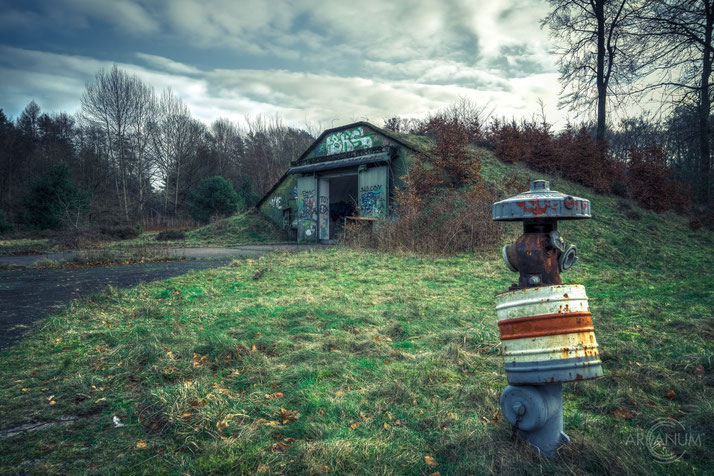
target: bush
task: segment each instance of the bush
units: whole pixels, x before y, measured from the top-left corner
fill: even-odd
[[[245,202],[243,198],[239,196],[230,182],[222,177],[217,176],[207,178],[201,181],[198,186],[189,192],[189,207],[192,217],[197,221],[203,223],[207,223],[215,216],[228,216],[234,214],[240,209],[245,209]]]
[[[101,233],[110,237],[114,240],[125,240],[135,238],[139,236],[140,232],[139,228],[135,227],[125,226],[116,226],[114,227],[101,227],[99,230]]]
[[[78,228],[89,208],[90,198],[89,193],[82,190],[71,180],[69,168],[66,163],[60,162],[53,166],[31,185],[29,193],[25,196],[25,207],[27,211],[27,220],[29,225],[39,229],[55,229],[66,227]]]
[[[624,198],[629,198],[629,193],[627,185],[624,181],[616,180],[611,183],[610,187],[610,191],[613,195]]]
[[[375,222],[373,227],[356,224],[347,226],[345,237],[352,245],[430,254],[448,254],[471,251],[495,242],[500,238],[500,228],[491,219],[491,206],[496,197],[481,181],[480,172],[481,163],[478,157],[470,156],[467,151],[470,135],[468,127],[456,120],[440,123],[432,122],[431,126],[435,127],[436,145],[426,154],[419,155],[408,176],[404,177],[405,187],[397,192],[396,202],[397,206],[394,216]]]
[[[685,185],[673,179],[673,171],[667,164],[667,158],[664,148],[657,146],[652,146],[641,150],[631,149],[629,153],[629,164],[627,172],[628,188],[633,198],[645,208],[659,212],[672,208],[680,213],[688,211],[691,206],[691,198]]]
[[[94,248],[99,243],[111,241],[111,237],[103,233],[97,229],[73,229],[60,232],[55,234],[50,239],[50,245],[66,249],[81,249]]]
[[[13,228],[12,224],[8,221],[7,217],[4,211],[0,210],[0,234],[3,233],[7,232],[12,230]]]
[[[185,239],[185,232],[180,230],[166,230],[159,233],[156,237],[156,241],[168,241],[181,240]]]

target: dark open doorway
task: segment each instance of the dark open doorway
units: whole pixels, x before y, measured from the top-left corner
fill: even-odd
[[[331,241],[339,238],[345,222],[345,217],[355,215],[357,206],[358,194],[358,178],[356,173],[345,175],[329,178],[329,237]]]

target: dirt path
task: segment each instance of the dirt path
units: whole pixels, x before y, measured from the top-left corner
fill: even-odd
[[[80,298],[104,290],[109,285],[122,288],[134,286],[140,283],[165,279],[183,274],[191,270],[199,270],[227,265],[233,258],[222,258],[218,259],[203,259],[106,267],[51,269],[28,269],[5,271],[0,271],[0,349],[19,340],[25,332],[41,319],[73,299]]]

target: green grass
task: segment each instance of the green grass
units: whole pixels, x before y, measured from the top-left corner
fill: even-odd
[[[50,246],[48,238],[5,238],[0,240],[0,256],[12,255],[33,254],[44,252],[54,249]]]
[[[272,244],[285,242],[286,238],[281,230],[258,211],[251,210],[187,232],[184,240],[156,241],[157,232],[146,232],[133,239],[109,242],[99,242],[86,245],[93,253],[102,252],[109,254],[119,254],[135,260],[152,259],[161,254],[168,248],[219,246],[235,246],[257,244]],[[0,256],[47,253],[59,251],[59,247],[46,238],[7,238],[0,241]]]
[[[599,380],[565,385],[565,428],[572,440],[557,460],[541,459],[520,441],[511,439],[511,430],[500,414],[499,395],[506,384],[495,317],[494,294],[507,288],[514,278],[501,262],[499,249],[447,258],[388,254],[339,248],[267,256],[128,290],[114,290],[74,303],[19,344],[0,353],[0,375],[7,384],[0,388],[0,430],[30,421],[53,421],[62,416],[79,416],[79,422],[0,440],[0,472],[189,474],[234,473],[427,474],[537,473],[706,474],[713,468],[714,408],[714,266],[712,232],[691,232],[681,217],[649,213],[621,200],[597,195],[577,185],[553,180],[551,187],[593,200],[594,219],[561,226],[565,240],[577,244],[582,259],[563,281],[587,286],[606,376]],[[658,418],[673,417],[701,440],[678,461],[664,466],[653,459],[645,446],[632,443]],[[483,176],[493,179],[511,172],[526,178],[532,171],[502,165],[485,157]],[[126,424],[119,429],[111,425],[115,414]],[[438,466],[427,466],[426,455],[434,459]],[[267,268],[259,281],[252,276]],[[520,232],[511,225],[508,237]]]
[[[224,219],[203,227],[190,231],[186,235],[186,242],[190,244],[213,245],[234,245],[275,243],[285,241],[283,234],[270,220],[257,210],[250,211]]]
[[[286,238],[281,230],[276,227],[269,219],[256,210],[249,211],[217,221],[208,225],[186,232],[186,238],[182,240],[156,241],[157,232],[147,232],[132,240],[118,241],[107,244],[108,248],[118,250],[129,250],[139,248],[149,248],[157,245],[169,248],[188,247],[221,246],[235,246],[255,244],[271,244],[285,242]]]

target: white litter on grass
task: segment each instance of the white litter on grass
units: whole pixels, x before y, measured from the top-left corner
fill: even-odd
[[[120,427],[125,426],[117,416],[113,416],[112,422],[113,420],[114,427]]]

